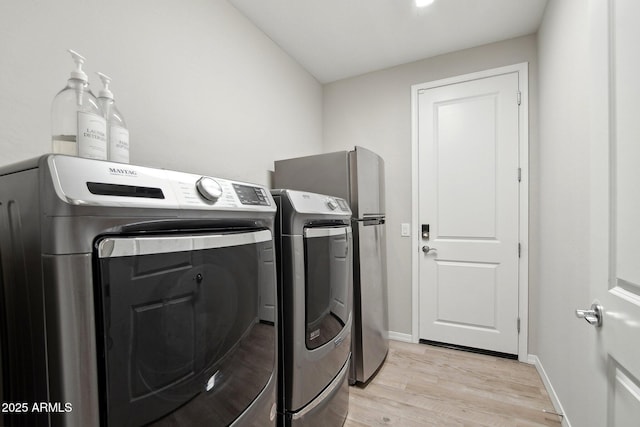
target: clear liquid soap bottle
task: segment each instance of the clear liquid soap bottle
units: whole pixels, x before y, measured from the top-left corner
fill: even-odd
[[[116,106],[113,95],[109,88],[111,81],[111,77],[99,72],[97,74],[100,78],[103,84],[103,89],[99,91],[98,101],[107,123],[107,136],[108,158],[111,161],[125,163],[129,163],[129,132],[123,117]]]
[[[72,72],[65,88],[60,91],[55,97],[52,104],[52,149],[54,153],[64,154],[103,160],[107,160],[106,123],[96,98],[89,89],[88,77],[82,69],[85,58],[72,50],[68,50],[75,63],[75,68]]]

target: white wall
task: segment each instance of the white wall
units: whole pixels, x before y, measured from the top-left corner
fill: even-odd
[[[539,57],[539,121],[540,163],[539,292],[540,303],[537,309],[540,313],[532,327],[539,331],[535,345],[536,352],[573,426],[598,427],[606,425],[606,379],[594,348],[599,348],[597,331],[573,315],[576,308],[587,308],[591,305],[590,280],[590,164],[590,109],[589,105],[591,85],[589,46],[589,2],[582,0],[550,0],[538,35]],[[604,228],[608,224],[595,224]]]
[[[65,85],[73,65],[66,48],[77,50],[87,58],[86,69],[95,94],[101,85],[94,71],[104,72],[113,78],[112,90],[131,131],[131,163],[168,168],[268,184],[274,159],[312,154],[322,151],[322,88],[318,82],[224,0],[114,0],[110,1],[88,0],[3,0],[0,4],[0,166],[36,156],[50,151],[50,109],[52,99]]]
[[[411,192],[411,85],[523,62],[529,62],[530,82],[530,152],[532,188],[531,193],[531,249],[535,247],[537,192],[535,185],[537,181],[537,141],[536,137],[537,85],[537,61],[536,38],[532,35],[439,56],[324,85],[324,151],[342,150],[358,145],[371,149],[384,158],[386,169],[387,241],[387,251],[389,294],[389,322],[391,331],[410,335],[412,331],[411,239],[400,236],[401,223],[410,223],[412,209]],[[535,293],[535,251],[531,251],[530,304],[535,304],[537,300]],[[535,332],[530,330],[530,341]]]

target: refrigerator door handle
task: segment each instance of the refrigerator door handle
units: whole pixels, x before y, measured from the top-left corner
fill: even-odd
[[[377,216],[373,217],[357,218],[352,218],[352,221],[356,223],[358,222],[363,223],[364,226],[374,225],[385,224],[386,220],[384,216]]]

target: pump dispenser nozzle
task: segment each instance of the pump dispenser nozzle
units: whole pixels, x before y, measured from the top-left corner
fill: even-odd
[[[109,86],[111,82],[112,79],[108,76],[102,73],[98,72],[95,73],[98,75],[102,82],[104,87],[99,92],[99,97],[107,98],[109,99],[113,99],[113,93],[110,91]]]
[[[85,61],[84,57],[78,53],[70,49],[68,51],[71,55],[76,65],[76,69],[71,72],[71,78],[79,79],[86,82],[89,79],[82,69],[82,67]]]

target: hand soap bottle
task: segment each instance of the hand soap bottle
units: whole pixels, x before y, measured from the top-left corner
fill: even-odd
[[[116,106],[113,95],[109,88],[111,81],[111,77],[99,72],[97,74],[100,78],[103,84],[103,89],[99,91],[98,101],[107,123],[107,136],[108,158],[111,161],[125,163],[129,163],[129,132],[123,117]]]
[[[71,74],[66,87],[55,96],[52,105],[52,148],[54,153],[66,154],[95,159],[106,160],[107,156],[106,131],[106,123],[96,98],[90,91],[87,76],[82,69],[85,58],[70,49],[69,51],[75,63],[75,70]]]

